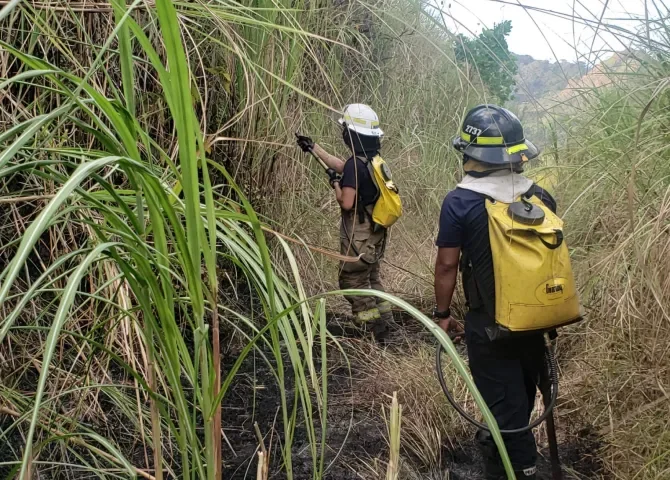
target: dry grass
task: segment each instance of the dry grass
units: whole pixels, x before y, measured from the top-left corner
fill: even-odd
[[[564,376],[573,401],[570,406],[604,438],[607,446],[602,452],[607,469],[617,478],[663,479],[670,475],[670,439],[667,434],[670,424],[667,412],[670,405],[670,365],[667,339],[670,329],[668,318],[670,292],[667,274],[670,264],[668,260],[668,204],[667,197],[654,207],[651,217],[643,216],[631,235],[629,223],[621,222],[619,240],[608,249],[591,259],[588,278],[591,285],[584,298],[591,314],[586,324],[576,329],[571,337],[570,356],[563,361]]]
[[[412,334],[393,347],[384,349],[367,342],[349,342],[346,350],[350,357],[356,382],[353,394],[354,408],[364,411],[376,412],[393,391],[397,391],[398,399],[403,408],[401,439],[403,457],[401,478],[446,478],[452,454],[465,455],[472,454],[475,447],[473,441],[475,429],[461,418],[446,400],[438,382],[435,371],[435,346]],[[561,382],[561,390],[556,415],[559,432],[559,444],[564,446],[564,452],[575,465],[566,464],[568,471],[573,471],[575,478],[594,478],[597,460],[589,457],[598,453],[585,451],[592,445],[593,438],[582,438],[588,421],[575,405],[575,382],[569,373],[565,372]],[[478,418],[476,408],[461,379],[450,371],[445,361],[447,381],[459,401],[472,416]],[[534,431],[539,449],[546,449],[548,445],[545,428],[541,427]],[[538,392],[534,414],[542,413],[542,399]],[[573,467],[590,472],[585,476],[580,476]]]
[[[670,405],[670,360],[667,339],[670,334],[670,284],[668,276],[670,186],[668,182],[666,133],[659,132],[659,125],[666,125],[668,89],[659,85],[656,77],[642,68],[633,79],[625,77],[619,83],[615,74],[611,86],[590,92],[589,110],[569,121],[567,137],[558,141],[552,164],[560,168],[560,181],[556,193],[564,216],[575,269],[582,292],[582,301],[588,312],[586,321],[565,330],[559,347],[563,397],[558,410],[573,419],[573,426],[580,425],[597,433],[602,443],[601,456],[606,472],[611,478],[657,480],[670,476],[670,444],[667,433],[670,426],[667,412]]]
[[[369,343],[354,343],[350,353],[355,375],[357,379],[357,388],[354,394],[356,407],[363,410],[374,410],[379,403],[396,391],[399,402],[403,407],[402,418],[401,443],[404,456],[413,466],[436,474],[444,470],[443,453],[445,448],[452,449],[462,441],[467,438],[466,434],[471,430],[454,410],[447,404],[436,377],[434,368],[435,348],[428,343],[414,340],[410,340],[400,348],[384,349]],[[465,392],[459,391],[459,398],[465,401],[466,397]]]

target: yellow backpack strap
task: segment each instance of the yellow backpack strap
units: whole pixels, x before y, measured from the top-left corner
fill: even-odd
[[[374,168],[371,161],[365,157],[356,156],[355,158],[359,159],[365,164],[373,184],[377,190],[377,194],[375,198],[375,202],[379,198],[380,194],[380,187],[377,183],[374,173]]]

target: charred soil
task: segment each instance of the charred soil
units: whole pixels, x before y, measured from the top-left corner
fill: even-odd
[[[388,457],[387,430],[382,409],[390,403],[389,398],[368,399],[378,391],[371,392],[369,372],[369,367],[358,363],[355,355],[343,356],[339,348],[330,343],[329,348],[327,428],[324,467],[324,479],[365,479],[382,478],[386,468],[385,462]],[[264,438],[265,447],[270,451],[270,478],[279,479],[286,478],[286,466],[282,458],[281,447],[284,438],[281,414],[281,393],[273,369],[276,365],[268,365],[258,353],[248,356],[237,375],[223,404],[224,429],[226,437],[224,444],[224,478],[231,479],[255,478],[259,444],[255,430],[255,422]],[[604,479],[598,453],[602,443],[582,418],[573,423],[567,417],[560,417],[560,403],[557,418],[559,433],[559,449],[566,479]],[[482,479],[481,460],[472,431],[448,442],[444,442],[440,453],[441,463],[437,469],[428,467],[406,450],[401,452],[404,465],[402,478],[451,478],[467,478],[473,480]],[[293,477],[298,480],[313,478],[313,460],[306,429],[299,412],[292,451],[292,465]],[[408,342],[424,342],[432,344],[432,338],[406,318],[397,317],[398,323],[387,351],[401,353]],[[345,353],[353,349],[378,349],[370,340],[345,338],[339,342]],[[552,478],[547,445],[540,441],[540,473],[547,478]],[[232,351],[225,358],[224,373],[236,360],[236,352]],[[293,405],[293,391],[286,390],[287,405]],[[287,371],[285,386],[293,385],[291,376]],[[315,419],[317,440],[321,438],[320,426]],[[426,371],[425,375],[434,375],[434,371]]]

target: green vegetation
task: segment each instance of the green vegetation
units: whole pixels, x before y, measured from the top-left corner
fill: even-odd
[[[493,28],[484,28],[477,38],[472,39],[460,33],[454,43],[454,48],[456,59],[471,70],[475,76],[479,78],[485,87],[498,103],[503,103],[511,98],[516,82],[514,78],[518,71],[518,65],[515,57],[511,54],[505,37],[511,33],[512,25],[510,20],[494,24]]]
[[[492,97],[509,99],[516,67],[505,41],[511,25],[498,24],[477,39],[456,39],[412,0],[336,1],[200,0],[193,2],[114,2],[67,2],[56,8],[35,2],[7,2],[0,23],[0,477],[99,478],[243,478],[245,467],[255,471],[255,448],[263,442],[270,472],[292,478],[326,478],[342,463],[370,479],[386,475],[389,449],[368,453],[353,440],[377,417],[386,432],[380,408],[388,408],[394,390],[402,410],[387,417],[400,426],[400,443],[394,433],[392,474],[404,478],[444,477],[446,451],[467,443],[472,433],[442,398],[433,370],[433,333],[455,352],[422,314],[432,306],[433,242],[441,199],[460,177],[460,160],[449,144],[467,107]],[[588,319],[563,330],[558,344],[562,383],[557,415],[562,450],[583,452],[565,466],[585,478],[661,480],[670,472],[668,400],[670,365],[668,358],[670,174],[668,170],[668,66],[670,44],[665,23],[651,19],[650,38],[634,29],[618,32],[635,41],[626,68],[605,68],[595,82],[584,82],[521,111],[532,133],[544,139],[545,153],[531,173],[550,178],[563,215]],[[342,153],[339,129],[329,115],[351,100],[370,103],[379,112],[387,137],[382,148],[404,195],[405,217],[393,228],[383,269],[388,290],[405,300],[393,300],[420,321],[404,319],[402,344],[385,351],[365,341],[336,341],[324,330],[328,316],[341,310],[341,298],[322,295],[335,289],[337,262],[300,244],[333,249],[338,245],[337,208],[322,171],[292,145],[295,130],[308,133],[332,151]],[[237,460],[235,437],[252,430],[262,412],[269,418],[251,437],[251,459]],[[462,400],[474,411],[478,409],[457,366],[450,379]],[[330,384],[345,375],[351,379],[351,398],[344,399]],[[244,411],[234,402],[238,391],[251,391]],[[331,444],[327,432],[346,424],[337,444]],[[356,412],[365,412],[366,422],[354,424]]]

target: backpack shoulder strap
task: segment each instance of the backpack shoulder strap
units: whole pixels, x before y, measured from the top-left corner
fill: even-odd
[[[370,160],[363,156],[356,156],[355,158],[360,159],[366,167],[368,171],[372,183],[377,191],[377,197],[375,201],[379,198],[380,192],[380,187],[377,182],[376,178],[374,174],[374,168]]]
[[[362,204],[362,197],[358,187],[356,193],[358,205],[362,206],[358,211],[358,217],[359,223],[364,223],[366,216],[372,223],[372,210],[376,201],[379,197],[380,193],[379,187],[376,182],[372,170],[372,165],[366,157],[362,156],[354,155],[352,158],[356,160],[359,160],[365,165],[368,172],[371,180],[376,190],[376,197],[374,202],[370,204],[363,206]]]
[[[534,183],[529,190],[524,196],[525,198],[529,199],[534,196],[538,199],[548,208],[555,214],[557,209],[556,201],[552,195],[546,190]]]
[[[534,182],[529,189],[528,188],[527,192],[522,195],[523,198],[529,199],[538,193],[537,189],[539,188]]]

